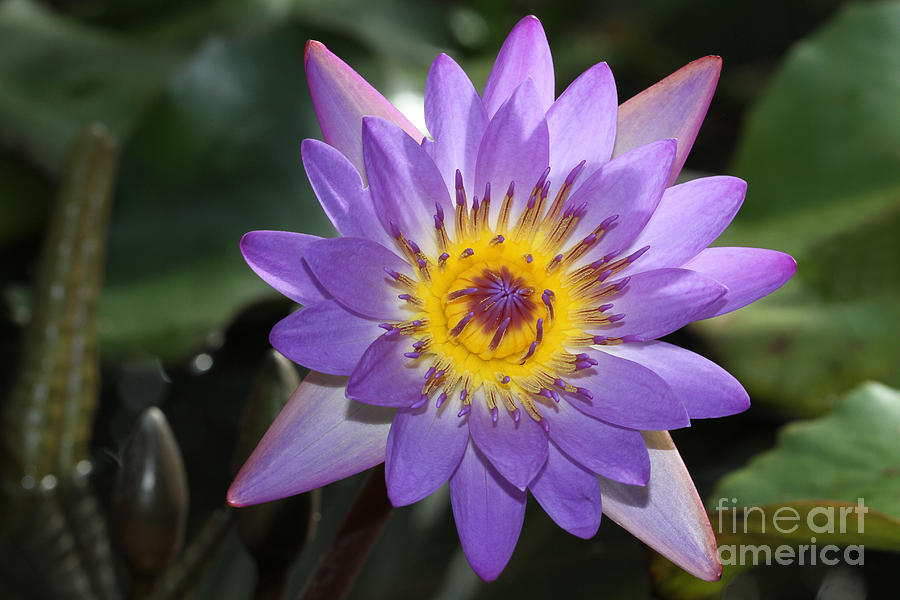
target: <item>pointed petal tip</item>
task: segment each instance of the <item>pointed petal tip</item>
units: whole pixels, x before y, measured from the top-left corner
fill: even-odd
[[[304,65],[306,65],[310,59],[311,55],[319,53],[328,51],[326,46],[320,42],[316,40],[308,40],[305,45],[304,52]]]
[[[241,492],[238,488],[238,479],[236,479],[229,488],[226,494],[226,501],[228,505],[237,508],[248,506],[253,503],[243,498]]]
[[[689,568],[685,565],[679,565],[689,573],[705,581],[712,582],[716,582],[720,580],[723,572],[723,568],[718,557],[718,552],[706,556],[707,561],[703,563],[697,563]]]
[[[266,501],[255,497],[252,491],[253,486],[252,477],[250,476],[251,468],[248,460],[241,468],[229,487],[226,493],[226,501],[228,505],[238,508],[259,504]]]

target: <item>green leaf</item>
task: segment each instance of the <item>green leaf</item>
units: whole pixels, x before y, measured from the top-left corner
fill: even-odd
[[[868,506],[900,520],[900,470],[897,465],[900,454],[900,391],[875,383],[868,383],[856,389],[840,402],[832,414],[810,421],[793,423],[785,427],[775,448],[759,456],[744,468],[724,478],[718,487],[714,497],[738,497],[743,504],[757,505],[796,500],[827,499],[855,502],[860,497],[864,497]]]
[[[900,185],[900,103],[900,77],[900,4],[896,3],[853,4],[822,30],[795,47],[750,116],[745,135],[738,151],[735,172],[750,182],[747,201],[742,208],[740,223],[762,232],[762,223],[790,219],[803,227],[793,229],[782,249],[799,254],[814,242],[866,218],[871,210],[899,201],[896,195],[883,193]],[[862,205],[846,201],[850,198],[867,199]]]
[[[823,29],[795,46],[752,112],[737,154],[735,173],[749,182],[748,196],[736,221],[716,244],[773,248],[791,253],[799,262],[795,281],[769,299],[728,316],[696,325],[716,354],[717,361],[741,379],[755,401],[799,414],[819,414],[829,409],[837,395],[871,378],[900,386],[900,365],[895,342],[900,335],[900,278],[896,266],[900,260],[900,153],[900,77],[900,3],[852,4]]]
[[[775,295],[733,313],[693,325],[694,330],[702,333],[712,356],[747,387],[755,404],[765,404],[791,414],[812,416],[831,410],[841,391],[851,389],[863,380],[880,380],[890,385],[900,387],[900,358],[896,352],[900,306],[896,295],[887,293],[835,303],[824,301],[805,289],[800,281],[793,281]]]
[[[725,590],[737,576],[753,568],[755,559],[759,564],[778,564],[778,552],[781,547],[783,564],[797,564],[802,551],[805,564],[810,564],[811,546],[816,545],[816,559],[821,561],[821,550],[828,545],[838,546],[837,550],[828,550],[825,556],[826,560],[857,561],[864,557],[865,549],[874,550],[900,551],[900,520],[873,510],[863,513],[863,530],[859,530],[858,506],[854,503],[831,501],[793,502],[756,506],[744,512],[742,508],[723,511],[723,527],[728,530],[716,535],[723,566],[722,579],[716,582],[707,582],[693,577],[657,553],[651,555],[650,570],[654,588],[659,596],[668,600],[709,600],[721,598]],[[711,511],[710,520],[715,528],[719,514]],[[831,527],[828,523],[834,523],[835,532],[822,531]],[[815,530],[808,525],[812,522]],[[863,547],[861,556],[859,547]]]
[[[178,58],[173,52],[139,45],[118,36],[64,20],[29,0],[6,0],[0,3],[0,89],[0,127],[6,139],[19,144],[46,169],[54,173],[61,168],[66,148],[74,136],[86,123],[102,121],[118,139],[126,139],[136,123],[140,113],[152,100]]]
[[[651,570],[657,590],[663,597],[671,599],[717,598],[735,576],[754,565],[740,554],[749,546],[776,548],[784,544],[798,549],[804,544],[847,546],[862,545],[866,548],[900,552],[900,470],[896,467],[900,449],[900,391],[875,383],[868,383],[856,389],[841,401],[831,415],[808,421],[792,423],[783,429],[775,448],[758,456],[747,465],[723,478],[709,502],[710,519],[716,533],[724,568],[723,580],[713,583],[702,582],[688,575],[660,556],[653,556]]]
[[[144,350],[172,358],[202,344],[208,334],[222,326],[241,306],[273,292],[248,269],[237,248],[241,235],[252,229],[277,229],[331,235],[331,227],[310,190],[300,159],[300,139],[319,135],[305,87],[302,56],[308,33],[298,27],[287,27],[238,40],[210,39],[172,79],[161,100],[154,105],[124,152],[111,240],[107,284],[101,311],[101,333],[105,352]]]

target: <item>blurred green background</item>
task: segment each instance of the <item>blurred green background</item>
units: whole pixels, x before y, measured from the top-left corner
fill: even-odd
[[[268,348],[268,329],[293,308],[247,269],[237,248],[242,233],[258,228],[333,235],[299,164],[301,139],[320,135],[306,88],[302,55],[306,39],[320,39],[419,123],[425,74],[437,52],[451,53],[481,88],[503,38],[522,15],[534,13],[543,21],[554,56],[558,91],[596,61],[611,64],[621,102],[695,58],[714,53],[724,58],[723,75],[683,176],[729,173],[749,180],[748,199],[720,245],[762,246],[790,252],[800,264],[797,276],[774,296],[729,316],[694,325],[670,337],[727,367],[747,388],[754,402],[748,413],[673,433],[704,500],[733,495],[750,504],[871,499],[880,519],[868,544],[865,565],[767,567],[727,575],[727,585],[697,587],[676,574],[610,521],[604,522],[597,537],[587,542],[565,534],[532,505],[514,558],[498,582],[483,585],[467,566],[458,545],[445,491],[393,515],[351,594],[352,598],[431,598],[579,597],[888,598],[900,549],[900,395],[900,239],[900,3],[799,0],[728,3],[709,0],[459,2],[451,0],[203,0],[187,3],[171,0],[1,0],[0,10],[0,392],[12,399],[23,356],[47,226],[76,135],[92,122],[103,123],[119,143],[104,279],[98,317],[100,384],[95,412],[89,410],[91,482],[103,514],[115,510],[112,490],[126,439],[144,409],[160,406],[184,457],[190,493],[188,543],[222,504],[231,477],[241,415]],[[227,528],[185,594],[201,598],[250,598],[254,593],[256,570],[236,531]],[[360,484],[359,477],[326,487],[315,515],[318,532],[288,573],[288,597],[302,585]],[[18,551],[11,537],[0,548],[0,596],[40,598],[39,568],[7,559]],[[132,579],[124,559],[114,559],[115,580],[126,590]],[[6,417],[4,436],[17,440],[14,419]],[[6,462],[4,478],[16,480],[16,465]],[[119,556],[116,527],[112,527],[112,553]]]

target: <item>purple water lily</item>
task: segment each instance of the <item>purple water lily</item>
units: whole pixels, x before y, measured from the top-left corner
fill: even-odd
[[[302,161],[323,208],[342,237],[331,239],[279,231],[250,231],[240,243],[245,260],[262,279],[304,307],[276,325],[269,339],[286,356],[311,370],[231,485],[228,502],[241,507],[311,490],[385,462],[387,491],[395,507],[418,502],[447,482],[463,551],[479,577],[494,580],[510,559],[522,527],[528,490],[558,526],[582,538],[592,538],[604,513],[692,574],[713,581],[721,572],[712,530],[695,488],[666,430],[687,426],[691,418],[721,417],[746,410],[750,400],[740,384],[724,370],[697,354],[657,340],[691,322],[733,311],[777,289],[795,273],[795,260],[780,252],[751,248],[707,248],[729,224],[743,200],[747,184],[735,177],[707,177],[673,186],[710,103],[722,63],[716,56],[699,59],[619,106],[612,72],[604,62],[589,68],[556,98],[550,48],[538,19],[529,16],[516,25],[502,47],[481,96],[453,59],[441,54],[430,68],[424,93],[428,139],[352,69],[316,41],[307,45],[306,74],[325,141],[304,140]]]

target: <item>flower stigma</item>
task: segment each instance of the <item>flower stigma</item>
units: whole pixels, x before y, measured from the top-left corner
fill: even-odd
[[[531,190],[523,212],[512,222],[511,211],[516,193],[515,182],[510,183],[496,213],[492,213],[491,187],[487,185],[482,198],[468,203],[460,171],[456,172],[456,204],[451,223],[440,204],[435,206],[434,231],[439,255],[429,256],[392,223],[392,237],[418,277],[412,278],[389,269],[384,269],[402,291],[397,297],[413,314],[409,320],[381,325],[392,335],[408,335],[412,347],[404,356],[426,370],[420,399],[413,407],[421,407],[433,396],[439,408],[449,398],[459,393],[459,417],[468,414],[475,398],[484,398],[496,424],[501,408],[517,423],[523,411],[548,431],[549,424],[539,406],[560,401],[560,393],[579,394],[590,399],[591,393],[566,381],[568,375],[598,363],[580,349],[595,345],[612,345],[639,340],[634,336],[596,335],[587,331],[610,328],[612,333],[626,316],[613,311],[615,297],[628,287],[628,278],[609,280],[645,253],[648,246],[620,259],[614,253],[589,262],[584,255],[616,225],[617,215],[609,216],[577,243],[569,243],[586,209],[566,204],[570,189],[583,168],[584,161],[573,169],[551,202],[547,202],[550,186],[548,167]]]

